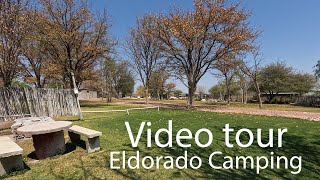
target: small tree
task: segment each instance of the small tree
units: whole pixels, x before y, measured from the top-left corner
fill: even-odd
[[[293,75],[292,75],[291,79],[292,83],[292,91],[297,92],[299,93],[299,97],[300,96],[305,93],[307,93],[311,91],[314,86],[315,88],[316,82],[316,80],[314,76],[310,74],[304,73],[306,74],[301,73],[297,73]]]
[[[248,59],[247,59],[244,57],[242,58],[241,63],[239,67],[242,72],[250,78],[252,82],[257,95],[259,106],[259,108],[262,108],[262,101],[261,94],[259,77],[261,68],[261,64],[262,58],[258,51],[256,50],[257,51],[253,51],[252,56],[253,54],[252,58]]]
[[[167,96],[167,99],[169,99],[171,94],[175,91],[176,85],[177,84],[170,82],[172,83],[169,83],[165,84],[165,92]]]
[[[209,94],[210,92],[211,96],[215,98],[215,97],[219,97],[217,98],[221,101],[223,100],[223,96],[225,95],[223,95],[225,91],[224,87],[220,84],[219,84],[212,86],[209,90]]]
[[[203,86],[198,86],[196,92],[197,90],[198,95],[199,93],[199,98],[200,100],[204,98],[204,94],[206,93],[206,88]]]
[[[133,68],[139,76],[139,79],[142,83],[144,87],[146,104],[148,104],[149,92],[150,80],[154,72],[158,67],[162,58],[160,51],[160,43],[157,39],[152,36],[152,34],[155,28],[155,19],[152,15],[148,15],[141,18],[137,20],[137,24],[136,27],[130,30],[128,39],[127,40],[127,50],[131,57],[133,62]]]
[[[232,99],[232,96],[238,94],[239,90],[239,86],[237,82],[233,80],[230,84],[229,90],[227,90],[226,83],[225,84],[224,80],[222,80],[218,82],[219,83],[215,85],[209,89],[210,94],[215,97],[218,97],[220,101],[224,99],[226,102],[228,98]]]
[[[133,93],[134,84],[134,80],[128,66],[128,63],[124,61],[122,62],[116,62],[113,58],[109,57],[109,58],[104,59],[102,66],[103,77],[102,77],[104,82],[107,94],[108,100],[110,102],[113,95],[114,95],[118,98],[120,98],[120,95],[124,96],[129,93]]]
[[[291,80],[293,75],[293,71],[292,67],[287,66],[284,62],[275,62],[277,63],[272,63],[261,69],[260,82],[261,82],[260,86],[261,90],[262,91],[269,95],[268,96],[268,101],[271,102],[275,96],[276,95],[281,92],[288,92],[292,91],[294,86],[292,81]]]
[[[164,97],[165,91],[165,87],[166,83],[169,78],[170,77],[168,71],[167,73],[166,68],[165,66],[161,66],[155,70],[154,71],[151,76],[150,81],[149,87],[151,96],[159,100]]]
[[[248,99],[248,91],[250,87],[250,80],[248,76],[240,71],[239,71],[235,74],[237,74],[238,82],[239,87],[241,92],[241,102],[244,104],[246,104]]]
[[[132,75],[131,71],[129,71],[125,70],[120,81],[119,88],[119,90],[123,98],[124,97],[129,95],[131,96],[134,91],[134,87],[135,83],[134,78]]]
[[[320,77],[320,60],[318,60],[316,65],[315,68],[315,75],[318,80]]]
[[[239,64],[239,62],[236,58],[236,54],[235,53],[231,54],[232,53],[228,54],[215,63],[213,64],[213,68],[217,70],[218,70],[219,74],[217,75],[220,77],[222,76],[224,79],[226,89],[227,97],[227,103],[230,104],[231,94],[231,87],[233,80],[235,77],[237,72],[237,68]]]
[[[141,97],[143,97],[147,94],[145,94],[145,90],[143,85],[139,85],[136,90],[136,94]]]
[[[299,93],[300,96],[304,93],[310,92],[309,91],[314,87],[315,83],[315,79],[312,75],[300,73],[295,72],[292,67],[291,67],[287,65],[283,62],[275,62],[277,63],[272,63],[263,68],[262,67],[260,79],[261,83],[261,90],[268,94],[268,102],[272,102],[275,96],[276,95],[281,92],[294,92]]]
[[[173,92],[173,93],[176,98],[178,98],[184,93],[180,90],[178,89]]]

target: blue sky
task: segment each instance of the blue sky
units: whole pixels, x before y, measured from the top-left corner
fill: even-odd
[[[312,73],[313,67],[320,58],[320,0],[243,0],[243,6],[252,12],[251,23],[263,31],[259,41],[261,45],[261,50],[264,57],[264,65],[278,60],[285,61],[299,71]],[[101,10],[104,8],[107,10],[112,24],[111,31],[112,36],[118,40],[120,44],[124,43],[129,28],[134,26],[136,22],[136,18],[150,12],[160,12],[167,13],[172,7],[177,6],[186,9],[192,9],[192,0],[95,0],[91,0],[93,10]],[[217,82],[217,78],[212,76],[211,74],[207,74],[198,84],[208,89]],[[186,87],[177,81],[177,88],[186,92]],[[124,53],[119,46],[118,50],[119,56],[125,58]]]

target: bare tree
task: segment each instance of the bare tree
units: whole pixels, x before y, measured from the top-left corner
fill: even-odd
[[[22,42],[22,46],[21,48],[22,52],[22,56],[20,62],[22,69],[22,74],[24,77],[26,82],[33,84],[38,88],[43,88],[45,84],[47,79],[47,75],[50,76],[50,70],[49,61],[49,57],[47,51],[46,53],[45,44],[43,40],[44,38],[39,31],[39,23],[43,20],[43,16],[35,10],[33,11],[29,11],[29,16],[30,20],[29,25],[29,30],[26,36]]]
[[[133,61],[133,68],[139,76],[139,79],[142,83],[144,87],[145,93],[146,104],[148,104],[149,93],[150,79],[162,60],[162,56],[160,52],[160,42],[153,36],[153,32],[155,28],[155,17],[151,15],[147,15],[138,19],[136,27],[130,30],[129,35],[127,39],[127,50],[131,57]]]
[[[175,72],[176,77],[181,80],[188,89],[188,107],[193,107],[194,103],[194,96],[198,82],[209,69],[211,69],[213,63],[222,58],[227,54],[234,52],[246,51],[252,48],[251,42],[255,39],[257,35],[249,26],[247,21],[250,15],[250,14],[238,8],[239,4],[227,6],[224,0],[196,0],[194,10],[191,12],[186,12],[178,9],[172,12],[167,16],[160,16],[158,23],[158,37],[163,43],[162,49],[166,54],[171,63],[170,66]]]
[[[226,86],[227,101],[228,105],[230,104],[231,94],[231,86],[234,78],[235,78],[239,61],[238,61],[235,53],[231,53],[224,56],[224,57],[217,61],[213,64],[213,68],[218,70],[219,72],[218,76],[222,76],[224,78],[225,88]]]
[[[248,76],[240,71],[238,71],[237,74],[238,82],[241,92],[241,103],[246,104],[247,104],[248,96],[248,91],[250,84],[250,80]]]
[[[199,94],[200,101],[202,99],[203,99],[204,96],[206,92],[206,87],[204,86],[197,86],[197,90],[196,90]]]
[[[0,76],[3,80],[4,86],[10,86],[12,81],[16,76],[18,72],[19,58],[21,54],[21,44],[26,35],[28,31],[28,16],[27,12],[28,8],[28,1],[20,0],[2,0],[0,4],[0,65]]]
[[[259,104],[259,108],[260,108],[264,107],[262,105],[261,93],[259,81],[259,75],[261,68],[261,64],[262,58],[258,51],[254,51],[256,52],[253,52],[253,57],[249,60],[245,59],[247,58],[241,58],[243,59],[242,62],[240,66],[241,71],[245,74],[252,80],[257,96]]]

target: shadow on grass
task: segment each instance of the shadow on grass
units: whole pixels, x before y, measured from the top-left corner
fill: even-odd
[[[30,168],[23,160],[23,164],[24,168],[25,169],[21,170],[16,169],[18,170],[13,169],[9,174],[7,174],[0,176],[0,179],[4,179],[8,177],[14,176],[18,174],[20,175],[25,173],[29,171],[30,169]]]
[[[80,101],[81,107],[96,107],[107,106],[111,106],[111,104],[107,102],[96,102],[84,101]]]
[[[67,142],[65,146],[65,152],[59,155],[69,154],[68,153],[75,151],[73,150],[75,150],[77,145],[73,144],[74,143]],[[39,160],[35,153],[35,151],[33,151],[27,155],[27,157],[33,160]],[[85,144],[84,147],[85,149]]]

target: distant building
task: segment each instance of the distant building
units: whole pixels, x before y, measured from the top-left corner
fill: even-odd
[[[80,89],[79,92],[79,99],[90,99],[99,97],[97,95],[97,91],[95,91],[87,89]]]

